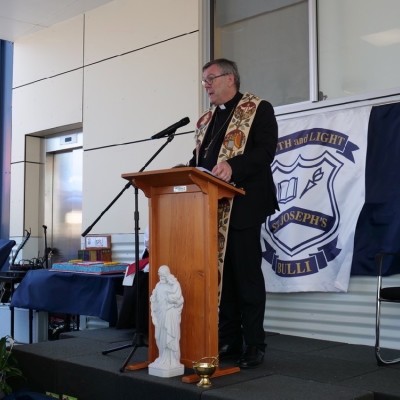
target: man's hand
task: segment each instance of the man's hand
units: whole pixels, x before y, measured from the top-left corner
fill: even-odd
[[[231,181],[232,173],[232,169],[228,162],[226,161],[222,161],[224,162],[219,163],[215,166],[214,167],[211,172],[220,179],[224,181],[229,183]]]

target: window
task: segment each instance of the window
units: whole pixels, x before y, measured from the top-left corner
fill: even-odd
[[[243,91],[250,91],[270,101],[274,107],[291,105],[297,110],[390,95],[399,94],[400,90],[400,2],[396,0],[291,0],[254,0],[246,3],[241,0],[212,0],[211,5],[211,58],[225,57],[236,61],[241,74]]]
[[[400,2],[396,0],[318,0],[318,18],[319,90],[323,99],[330,99],[369,93],[400,86]]]
[[[268,100],[275,106],[301,102],[309,100],[308,6],[307,1],[296,1],[290,0],[270,1],[216,0],[214,4],[214,58],[224,57],[236,61],[240,70],[243,89],[254,93]]]

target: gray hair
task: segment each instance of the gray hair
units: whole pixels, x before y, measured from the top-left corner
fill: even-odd
[[[216,59],[209,62],[204,65],[202,69],[203,72],[208,68],[213,65],[217,65],[221,70],[221,73],[233,74],[236,88],[239,92],[240,88],[240,73],[239,75],[237,64],[233,61],[223,58],[219,58],[221,59]]]

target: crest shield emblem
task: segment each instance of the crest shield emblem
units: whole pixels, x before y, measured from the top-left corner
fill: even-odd
[[[282,252],[291,257],[304,251],[312,252],[311,248],[319,247],[332,238],[337,230],[340,220],[340,213],[334,189],[334,181],[343,163],[327,151],[314,158],[307,159],[299,155],[293,164],[285,165],[276,159],[272,165],[273,176],[277,187],[277,195],[280,208],[280,212],[276,213],[268,218],[266,222],[266,231],[274,245],[277,253]]]

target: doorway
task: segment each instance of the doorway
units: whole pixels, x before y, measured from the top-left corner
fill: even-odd
[[[45,221],[44,230],[48,229],[47,245],[52,251],[50,263],[56,263],[78,258],[78,251],[81,246],[82,212],[82,180],[83,152],[81,140],[82,133],[73,132],[46,138],[45,188]]]

